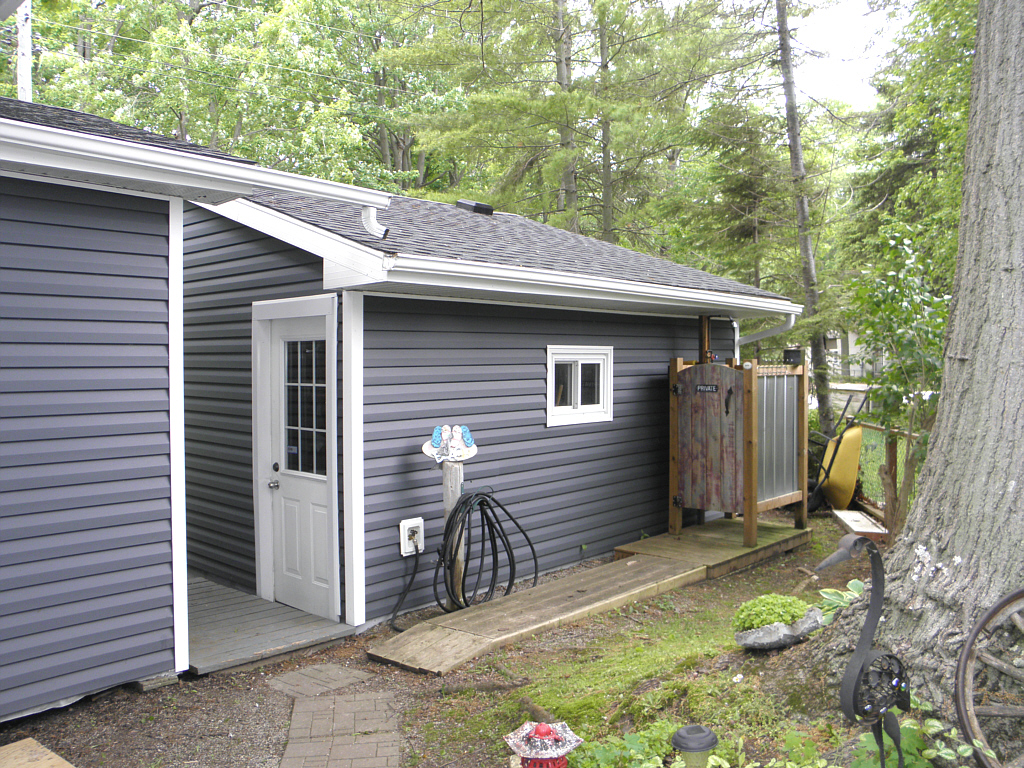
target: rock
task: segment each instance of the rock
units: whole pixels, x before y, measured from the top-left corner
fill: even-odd
[[[775,623],[754,629],[735,633],[735,639],[737,644],[747,649],[756,650],[767,650],[788,647],[804,639],[812,632],[822,627],[822,614],[819,608],[811,607],[802,618],[792,624]]]

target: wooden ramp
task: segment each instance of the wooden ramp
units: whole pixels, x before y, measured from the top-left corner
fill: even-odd
[[[190,671],[197,674],[205,674],[324,644],[354,634],[358,628],[325,619],[218,584],[195,574],[190,574],[188,583],[189,595],[189,655]]]
[[[0,768],[59,768],[74,768],[73,765],[49,750],[32,738],[28,738],[0,747]]]
[[[735,519],[716,519],[705,524],[688,527],[677,534],[664,534],[615,548],[615,558],[644,555],[672,560],[687,565],[704,565],[707,569],[707,579],[714,579],[789,551],[810,541],[810,530],[798,530],[786,525],[762,523],[757,524],[757,546],[752,548],[743,546],[743,520]]]
[[[681,534],[652,537],[616,550],[616,561],[456,612],[429,619],[390,639],[367,649],[370,658],[415,671],[442,675],[476,657],[527,636],[642,599],[742,568],[809,542],[810,532],[783,526],[758,525],[759,546],[753,549],[742,547],[742,520],[722,520],[685,529]]]

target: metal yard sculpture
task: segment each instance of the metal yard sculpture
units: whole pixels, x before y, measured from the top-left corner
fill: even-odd
[[[870,725],[878,748],[882,768],[886,765],[882,732],[888,734],[896,747],[899,768],[904,766],[899,723],[891,708],[898,707],[906,711],[910,705],[910,691],[907,671],[901,660],[894,655],[872,650],[873,639],[881,616],[884,597],[884,571],[881,554],[872,540],[856,534],[848,534],[841,539],[837,550],[817,566],[816,570],[822,570],[843,561],[851,559],[867,549],[871,563],[871,592],[867,615],[852,657],[843,676],[840,689],[840,702],[843,713],[853,724]]]

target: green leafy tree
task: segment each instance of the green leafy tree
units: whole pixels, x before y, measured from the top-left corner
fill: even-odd
[[[434,115],[422,137],[428,145],[451,155],[460,152],[471,164],[484,170],[463,193],[478,195],[504,209],[633,246],[650,247],[650,218],[637,214],[661,188],[661,174],[676,163],[695,96],[707,89],[715,72],[740,65],[735,59],[756,59],[758,54],[749,30],[720,14],[718,4],[704,1],[672,7],[607,0],[575,4],[554,0],[550,3],[496,2],[466,10],[464,4],[433,3],[425,10],[439,26],[433,37],[396,53],[405,67],[444,67],[456,72],[467,96],[462,109]]]
[[[865,170],[854,177],[855,205],[862,213],[846,227],[845,248],[860,259],[878,264],[890,253],[887,243],[911,235],[919,255],[933,264],[926,281],[938,294],[950,292],[957,250],[964,157],[978,0],[918,0],[888,65],[875,77],[875,84],[886,105],[878,114],[865,116],[861,163]],[[898,258],[890,267],[898,270],[903,262]]]
[[[879,468],[885,499],[886,528],[894,537],[902,530],[910,505],[919,464],[924,459],[929,435],[935,420],[943,363],[943,342],[948,314],[949,295],[934,295],[928,290],[927,277],[932,265],[920,261],[909,240],[891,244],[889,262],[902,258],[904,262],[901,268],[880,274],[865,271],[854,294],[851,321],[861,330],[859,342],[865,350],[867,361],[883,360],[881,371],[870,377],[872,414],[889,432],[887,440],[896,441],[898,434],[903,434],[903,477],[894,477],[885,461]]]
[[[136,0],[114,5],[68,0],[39,5],[35,26],[38,31],[37,95],[40,101],[99,114],[130,124],[217,148],[285,170],[379,188],[396,188],[426,184],[430,169],[427,156],[412,161],[415,138],[411,114],[448,107],[454,99],[442,76],[386,70],[376,62],[380,50],[400,45],[424,32],[393,10],[390,15],[377,3],[334,0],[250,0],[244,3],[171,2],[149,3]]]

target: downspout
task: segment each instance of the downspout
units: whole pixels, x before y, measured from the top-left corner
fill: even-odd
[[[369,205],[364,205],[362,208],[362,222],[363,226],[369,233],[382,240],[386,238],[389,232],[389,228],[385,227],[378,222],[376,218],[377,208]]]
[[[787,320],[781,325],[771,328],[765,329],[739,338],[739,330],[738,325],[734,319],[733,322],[736,336],[735,347],[735,356],[738,361],[740,354],[740,347],[745,344],[752,343],[783,333],[790,330],[794,327],[796,318],[796,313],[787,314]]]

